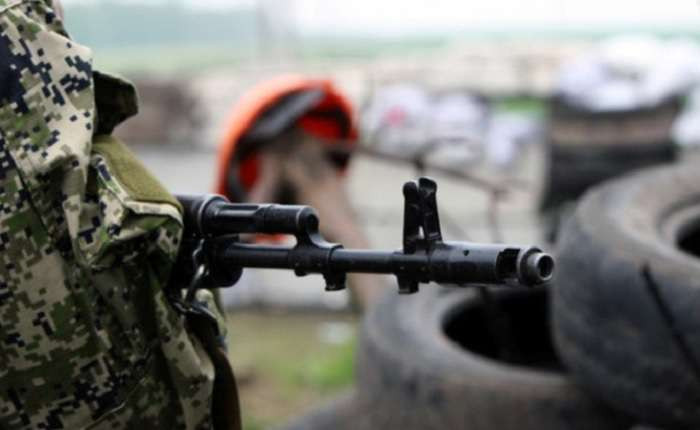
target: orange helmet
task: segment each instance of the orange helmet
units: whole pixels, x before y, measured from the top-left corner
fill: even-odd
[[[340,142],[352,145],[356,142],[358,134],[351,105],[347,98],[336,88],[330,80],[312,79],[296,76],[284,76],[262,82],[246,93],[234,107],[226,126],[226,131],[218,151],[218,168],[215,192],[226,196],[230,199],[240,201],[243,195],[251,190],[257,181],[259,173],[259,159],[257,154],[263,143],[275,137],[285,130],[295,126],[331,145],[336,145]],[[341,172],[349,162],[350,153],[346,150],[333,153],[331,159]]]

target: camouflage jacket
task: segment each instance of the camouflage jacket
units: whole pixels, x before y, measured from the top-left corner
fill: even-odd
[[[176,201],[153,179],[119,142],[108,136],[117,124],[136,112],[135,91],[128,83],[91,70],[91,50],[70,40],[46,0],[0,0],[0,428],[211,428],[210,404],[214,374],[212,362],[197,339],[190,335],[183,317],[172,309],[163,290],[178,249],[181,232],[181,218]]]

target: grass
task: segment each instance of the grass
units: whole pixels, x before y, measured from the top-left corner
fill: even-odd
[[[495,100],[493,105],[495,110],[503,112],[515,112],[540,117],[545,115],[547,110],[547,106],[545,101],[534,97],[524,96],[514,96],[510,97],[505,97]]]
[[[244,430],[258,430],[280,425],[318,405],[351,386],[354,378],[354,358],[356,346],[356,318],[347,315],[312,313],[280,313],[244,311],[228,314],[229,338],[229,354],[238,380],[244,426]]]
[[[309,388],[324,393],[333,392],[351,384],[353,379],[354,374],[353,370],[354,364],[355,341],[349,341],[332,349],[322,355],[314,356],[294,367],[288,375],[288,381],[295,386],[301,388]]]

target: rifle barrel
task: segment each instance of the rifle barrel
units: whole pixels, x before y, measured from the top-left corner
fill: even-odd
[[[406,254],[399,251],[363,250],[337,248],[331,251],[325,261],[308,255],[309,250],[302,248],[229,242],[219,249],[216,264],[239,267],[295,270],[299,273],[323,273],[328,272],[393,274],[399,276],[412,277],[423,282],[430,281],[457,284],[482,284],[511,283],[521,285],[537,285],[548,281],[552,276],[553,261],[550,256],[541,252],[536,248],[525,248],[453,242],[441,249],[436,249],[429,253]]]

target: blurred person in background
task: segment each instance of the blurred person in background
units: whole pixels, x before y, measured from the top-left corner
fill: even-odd
[[[48,0],[0,0],[0,148],[2,159],[0,170],[0,317],[0,428],[63,428],[240,429],[236,388],[222,345],[213,329],[176,310],[168,284],[171,270],[177,254],[182,225],[179,203],[151,176],[122,143],[110,136],[115,126],[137,112],[135,88],[128,82],[93,70],[91,50],[71,40],[63,27],[60,5]],[[203,290],[197,300],[216,312],[211,293]]]
[[[346,189],[346,171],[358,136],[353,109],[347,98],[329,80],[305,78],[298,76],[281,76],[261,83],[250,90],[235,106],[229,117],[225,136],[220,147],[216,192],[227,196],[230,200],[241,202],[303,204],[313,206],[319,213],[322,233],[331,241],[338,242],[349,248],[369,248],[369,242],[353,211]],[[355,304],[363,309],[375,301],[385,288],[379,277],[362,274],[349,274],[348,279]]]

